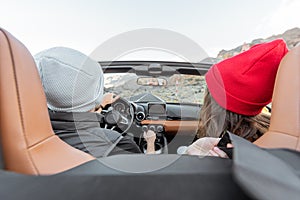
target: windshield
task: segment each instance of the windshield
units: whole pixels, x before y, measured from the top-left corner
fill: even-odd
[[[111,92],[117,94],[126,99],[137,102],[146,102],[145,98],[142,98],[144,94],[151,94],[158,98],[147,99],[147,101],[164,101],[168,103],[193,103],[202,104],[204,92],[206,87],[204,76],[194,75],[190,75],[176,74],[169,77],[158,77],[167,81],[165,85],[146,85],[138,84],[138,78],[140,77],[133,73],[105,73],[104,76],[105,92]]]

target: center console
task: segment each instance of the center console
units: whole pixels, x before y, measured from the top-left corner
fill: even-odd
[[[168,153],[167,142],[166,138],[164,134],[164,126],[161,124],[146,124],[148,125],[143,125],[142,128],[143,132],[145,132],[149,130],[151,130],[156,133],[155,148],[156,154],[162,154],[162,153],[166,154]],[[147,108],[147,112],[146,119],[149,120],[153,121],[158,120],[166,120],[167,115],[166,112],[166,104],[162,102],[155,102],[153,103],[148,103]],[[146,141],[142,141],[142,149],[145,154],[147,146]]]

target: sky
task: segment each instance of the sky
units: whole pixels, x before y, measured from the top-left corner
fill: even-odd
[[[90,54],[102,43],[115,36],[125,32],[143,28],[153,28],[164,29],[177,32],[191,39],[203,48],[209,56],[216,57],[219,51],[223,49],[229,50],[257,38],[265,38],[275,34],[280,34],[289,29],[300,26],[300,0],[294,0],[89,0],[25,0],[0,0],[0,26],[10,32],[23,43],[33,55],[45,49],[56,46],[67,46],[78,50],[86,54]]]

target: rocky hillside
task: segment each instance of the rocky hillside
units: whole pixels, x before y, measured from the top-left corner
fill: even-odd
[[[222,59],[228,58],[233,56],[245,50],[258,43],[270,41],[279,38],[283,38],[286,42],[289,48],[291,48],[298,44],[300,41],[300,28],[294,28],[284,32],[283,34],[275,35],[272,36],[264,39],[262,38],[256,39],[252,41],[249,43],[245,43],[233,49],[229,50],[221,50],[218,55],[217,58]]]

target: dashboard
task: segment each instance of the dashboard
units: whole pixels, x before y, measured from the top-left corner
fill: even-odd
[[[142,150],[145,146],[145,142],[143,139],[143,133],[148,130],[153,130],[156,134],[156,144],[166,151],[166,149],[174,153],[179,146],[190,143],[195,137],[199,122],[199,116],[201,107],[199,104],[169,103],[160,101],[148,102],[134,102],[121,98],[112,104],[113,110],[119,113],[111,112],[110,114],[106,114],[106,122],[110,121],[110,124],[116,125],[115,129],[121,133],[131,135]],[[163,148],[167,146],[169,148]],[[184,139],[181,138],[188,138]]]

